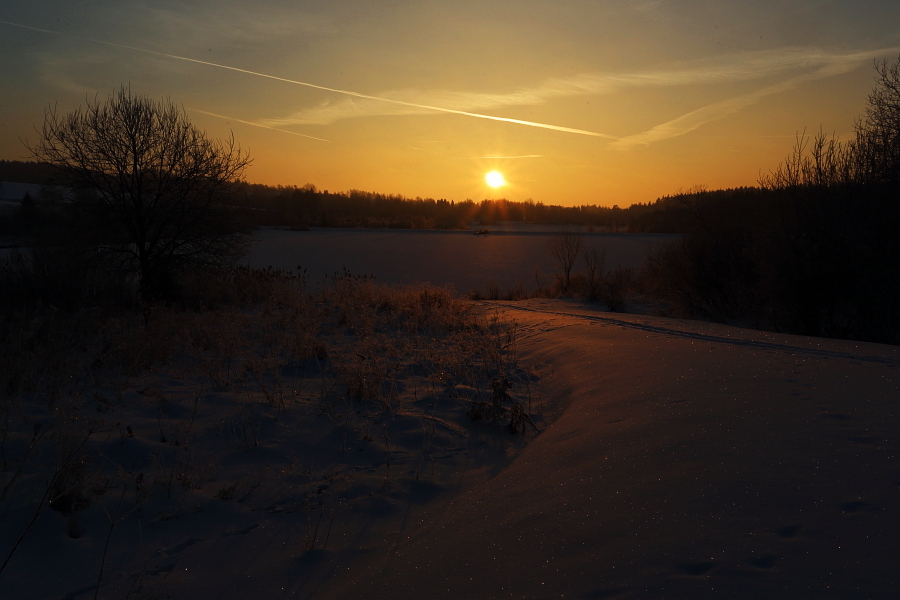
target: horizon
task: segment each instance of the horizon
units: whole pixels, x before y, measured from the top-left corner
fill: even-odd
[[[184,108],[192,122],[214,139],[232,135],[254,158],[245,180],[266,185],[314,185],[321,190],[363,190],[414,198],[531,200],[555,205],[630,206],[701,186],[712,189],[752,186],[789,154],[799,133],[823,130],[848,140],[874,83],[874,61],[900,55],[899,6],[885,2],[782,3],[774,6],[622,1],[602,6],[491,2],[454,4],[452,10],[438,3],[329,3],[289,7],[273,0],[260,4],[205,2],[68,6],[56,0],[45,0],[0,11],[5,48],[0,64],[7,99],[0,107],[0,159],[28,159],[22,140],[34,140],[48,105],[68,113],[96,95],[102,99],[123,84],[151,99],[168,97]],[[495,188],[484,177],[493,171],[501,175]]]

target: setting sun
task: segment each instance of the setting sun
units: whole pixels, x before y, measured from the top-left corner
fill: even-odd
[[[493,188],[497,188],[502,186],[506,184],[504,177],[500,172],[496,171],[492,171],[487,173],[486,173],[484,178],[487,185]]]

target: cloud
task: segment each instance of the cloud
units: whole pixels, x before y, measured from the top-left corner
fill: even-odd
[[[437,106],[449,112],[463,112],[495,110],[511,106],[530,106],[543,104],[554,99],[577,96],[609,94],[626,89],[647,87],[652,88],[748,81],[770,77],[790,71],[814,68],[824,76],[846,72],[866,61],[896,51],[891,49],[849,53],[828,52],[820,49],[788,47],[779,49],[726,55],[687,67],[664,70],[630,73],[587,73],[574,76],[548,79],[537,85],[505,93],[481,93],[444,90],[427,90],[409,89],[380,92],[377,97],[358,95],[302,109],[283,117],[266,119],[262,122],[270,126],[325,125],[346,119],[367,117],[434,114]]]
[[[326,142],[331,141],[322,138],[311,136],[288,130],[272,127],[262,124],[235,118],[191,107],[184,107],[188,110],[222,119],[262,128],[273,130],[315,140]]]
[[[240,8],[234,5],[206,5],[179,2],[176,6],[162,6],[157,2],[148,2],[134,6],[122,5],[119,9],[126,20],[146,22],[157,34],[157,41],[166,46],[175,44],[204,48],[208,45],[219,46],[236,43],[272,42],[279,39],[318,35],[334,32],[334,26],[328,19],[297,7],[282,8],[267,6],[265,10]]]
[[[81,54],[77,58],[44,52],[39,52],[36,57],[36,65],[40,80],[47,85],[80,96],[92,96],[99,91],[94,88],[80,83],[76,78],[75,74],[86,68],[101,68],[108,64],[109,60],[101,55],[90,53]]]
[[[469,160],[490,159],[509,159],[507,160],[516,159],[539,158],[543,158],[545,155],[537,154],[533,154],[529,155],[518,155],[514,156],[494,155],[487,156],[473,157],[469,158]]]
[[[851,71],[882,54],[896,52],[897,48],[875,52],[866,52],[832,56],[830,60],[815,71],[793,77],[779,83],[767,86],[749,93],[705,106],[662,124],[656,126],[644,132],[624,137],[612,142],[612,146],[624,149],[645,145],[686,134],[710,122],[722,119],[758,102],[765,97],[794,89],[805,83],[843,74]]]
[[[394,105],[431,112],[445,113],[528,126],[569,133],[612,139],[617,139],[613,136],[591,131],[511,118],[483,114],[441,106],[420,104],[384,96],[369,95],[354,91],[328,87],[309,82],[295,80],[255,71],[148,49],[62,33],[0,20],[0,23],[22,28],[124,49],[192,63],[286,83],[335,93],[365,100]],[[277,125],[283,122],[278,120],[260,120],[259,125],[271,128],[273,124]]]
[[[269,128],[281,128],[295,125],[328,124],[345,119],[392,115],[453,114],[614,140],[619,148],[647,144],[687,133],[711,121],[723,118],[759,101],[763,97],[793,88],[805,82],[845,73],[876,57],[897,53],[897,48],[842,53],[807,47],[790,47],[771,50],[724,55],[673,69],[631,73],[591,73],[548,79],[536,85],[504,93],[482,93],[445,90],[428,90],[407,89],[370,94],[320,85],[179,55],[56,32],[4,21],[0,22],[9,25],[186,62],[343,95],[343,99],[300,110],[286,116],[256,120],[254,124]],[[806,71],[742,96],[706,106],[644,132],[621,138],[600,132],[484,114],[510,106],[539,105],[558,98],[609,94],[622,89],[695,85],[757,80],[788,74],[792,71]]]
[[[409,148],[419,151],[426,152],[443,156],[456,160],[474,160],[497,159],[509,160],[524,159],[542,158],[545,156],[541,154],[519,155],[514,155],[510,156],[504,155],[494,155],[470,157],[453,156],[435,150],[413,146],[406,146]]]
[[[633,5],[633,9],[639,12],[654,12],[658,10],[668,3],[664,0],[654,0],[656,1],[640,2]]]

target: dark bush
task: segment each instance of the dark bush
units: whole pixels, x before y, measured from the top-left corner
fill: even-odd
[[[0,312],[23,311],[28,312],[51,307],[69,311],[87,307],[123,307],[133,305],[136,299],[137,283],[110,266],[87,249],[38,247],[27,250],[14,250],[6,257],[0,260]]]
[[[761,179],[762,189],[747,196],[694,194],[688,203],[694,220],[690,232],[682,240],[655,248],[647,257],[640,274],[646,291],[667,303],[672,314],[706,318],[801,334],[900,343],[900,260],[900,202],[900,60],[893,65],[877,64],[877,82],[864,117],[857,122],[855,139],[844,143],[820,133],[811,140],[801,135],[792,153],[776,170]]]

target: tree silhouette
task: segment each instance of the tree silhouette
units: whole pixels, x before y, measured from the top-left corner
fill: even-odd
[[[563,227],[557,234],[550,238],[548,242],[548,249],[551,256],[562,272],[562,286],[564,291],[568,291],[571,283],[571,273],[582,247],[582,237],[580,232],[575,227]]]
[[[249,235],[235,211],[222,202],[231,184],[238,181],[251,160],[241,151],[232,138],[225,141],[212,140],[191,124],[184,113],[169,100],[157,101],[133,94],[125,85],[103,102],[96,98],[66,115],[59,115],[53,105],[46,110],[38,144],[28,147],[35,159],[55,166],[61,184],[73,189],[75,196],[71,205],[74,216],[71,244],[91,250],[98,260],[109,260],[115,267],[139,278],[141,294],[146,299],[164,298],[174,293],[176,276],[185,269],[218,267],[229,264],[247,251]]]
[[[761,194],[733,195],[724,202],[707,193],[693,194],[692,209],[695,225],[684,238],[654,249],[645,260],[643,280],[646,288],[670,302],[676,314],[703,316],[725,321],[737,321],[793,333],[900,343],[900,261],[895,260],[900,253],[900,118],[900,58],[894,63],[876,62],[875,89],[869,94],[866,110],[856,123],[854,139],[843,142],[820,131],[815,137],[799,136],[791,154],[772,172],[760,178]]]
[[[876,64],[876,86],[867,98],[867,106],[863,115],[856,123],[856,137],[855,150],[857,154],[858,166],[857,176],[871,183],[890,185],[896,187],[900,182],[900,58],[890,66],[884,59]]]

